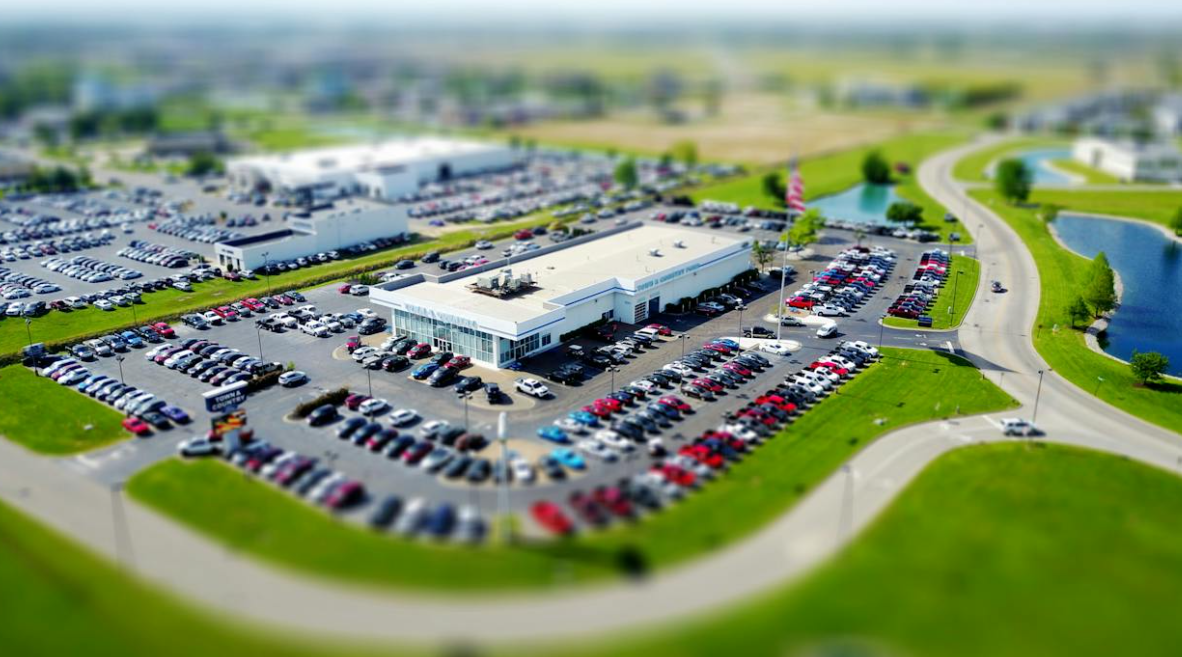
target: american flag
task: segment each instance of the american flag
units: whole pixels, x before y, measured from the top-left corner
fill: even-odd
[[[807,210],[804,201],[804,184],[802,179],[797,161],[794,157],[789,163],[789,183],[787,187],[785,201],[788,212],[803,213]]]

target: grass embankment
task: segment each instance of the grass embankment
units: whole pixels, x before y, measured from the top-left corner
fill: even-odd
[[[885,358],[714,482],[682,503],[635,523],[568,541],[516,547],[493,545],[471,550],[402,541],[339,522],[323,512],[267,483],[244,477],[224,463],[167,461],[133,476],[127,490],[139,500],[242,551],[282,564],[326,575],[388,585],[427,588],[473,589],[543,587],[559,582],[600,579],[620,573],[621,555],[637,555],[647,569],[675,564],[740,539],[783,512],[876,436],[904,425],[944,417],[1003,409],[1014,402],[966,362],[943,353],[889,349]]]
[[[929,314],[933,321],[932,329],[947,329],[959,326],[973,301],[980,276],[980,264],[976,259],[960,255],[953,255],[948,271],[949,275],[947,282],[941,289]],[[905,328],[917,328],[918,324],[917,320],[894,317],[888,317],[883,321],[887,326]],[[957,281],[957,272],[964,272]]]
[[[1121,182],[1119,178],[1072,159],[1066,158],[1051,160],[1050,164],[1056,168],[1066,172],[1072,174],[1082,177],[1086,184],[1118,184]]]
[[[0,396],[4,409],[0,414],[0,435],[37,452],[49,454],[67,454],[88,450],[120,440],[129,436],[121,427],[122,414],[50,379],[40,377],[20,364],[0,368]]]
[[[866,153],[879,149],[890,162],[907,162],[914,172],[923,160],[935,153],[961,143],[965,138],[964,134],[943,132],[905,135],[879,143],[803,160],[800,166],[805,185],[806,198],[810,200],[840,192],[862,182],[861,165]],[[781,208],[780,202],[766,195],[763,190],[762,179],[769,169],[761,169],[749,175],[702,187],[690,194],[695,201],[710,200],[735,203],[742,207]],[[964,243],[971,242],[972,238],[959,222],[947,223],[942,220],[947,210],[921,189],[913,173],[897,176],[896,192],[902,197],[920,206],[924,211],[924,222],[918,227],[940,233],[945,242],[950,232],[959,232]]]
[[[953,170],[953,174],[956,179],[973,182],[983,182],[988,181],[987,171],[994,162],[1001,159],[1014,156],[1023,151],[1044,148],[1065,147],[1069,146],[1069,142],[1061,138],[1039,136],[1008,139],[975,151],[957,162]]]
[[[972,192],[974,197],[988,205],[1016,231],[1029,249],[1038,268],[1041,288],[1040,307],[1033,330],[1035,347],[1057,373],[1103,401],[1148,421],[1174,431],[1182,429],[1182,384],[1168,381],[1144,387],[1138,386],[1128,366],[1091,350],[1086,345],[1082,328],[1074,329],[1067,308],[1079,292],[1089,264],[1088,260],[1061,247],[1055,240],[1045,222],[1038,218],[1036,206],[1019,207],[1006,204],[993,191],[980,190]],[[1124,192],[1111,194],[1122,197]]]
[[[682,626],[675,626],[640,640],[585,646],[586,654],[639,655],[740,655],[853,654],[984,657],[1149,655],[1173,653],[1182,637],[1182,628],[1176,623],[1177,591],[1182,584],[1182,545],[1175,537],[1176,518],[1182,511],[1182,480],[1165,472],[1118,457],[1066,447],[1009,443],[966,447],[937,459],[850,548],[802,582],[758,601]]]
[[[106,333],[118,328],[137,326],[158,318],[175,316],[214,305],[253,296],[299,288],[382,268],[405,258],[413,258],[433,250],[445,251],[463,248],[481,239],[495,239],[509,235],[519,228],[550,224],[555,221],[549,211],[540,211],[520,220],[451,232],[432,240],[422,240],[409,245],[294,271],[289,271],[251,281],[234,282],[218,279],[195,284],[190,294],[170,289],[142,295],[144,302],[133,307],[117,307],[112,311],[103,311],[92,308],[64,313],[54,311],[33,320],[29,332],[19,318],[0,319],[0,355],[15,353],[28,343],[30,332],[32,341],[54,344],[75,340],[83,336]]]
[[[1069,210],[1134,218],[1141,219],[1167,227],[1171,219],[1182,206],[1182,191],[1157,190],[1107,190],[1103,191],[1071,190],[1045,190],[1035,189],[1030,198],[1031,203],[1050,203],[1059,205]]]

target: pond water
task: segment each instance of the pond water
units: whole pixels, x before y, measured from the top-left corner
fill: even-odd
[[[1157,351],[1170,358],[1170,374],[1182,375],[1182,244],[1166,236],[1156,227],[1134,222],[1088,217],[1063,213],[1055,222],[1054,227],[1060,238],[1071,250],[1091,259],[1103,250],[1123,285],[1121,305],[1109,325],[1105,350],[1118,358],[1129,360],[1133,351]]]
[[[819,210],[826,218],[868,224],[886,224],[885,214],[887,209],[892,203],[903,200],[896,194],[893,185],[874,185],[863,183],[839,193],[809,201],[808,206]]]
[[[1033,185],[1065,185],[1075,183],[1075,179],[1047,166],[1051,160],[1071,159],[1071,150],[1066,148],[1048,148],[1026,151],[1021,153],[1017,156],[1025,162],[1028,168],[1033,172],[1032,181]]]

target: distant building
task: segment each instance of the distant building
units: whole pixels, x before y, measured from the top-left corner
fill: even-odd
[[[193,132],[154,134],[147,143],[146,150],[149,155],[157,157],[188,157],[201,152],[220,154],[229,153],[232,149],[232,144],[224,135],[216,131],[197,131]]]
[[[83,75],[73,84],[72,95],[74,108],[81,111],[104,110],[123,110],[153,106],[158,102],[162,94],[161,89],[156,85],[149,83],[128,83],[114,82],[101,75]]]
[[[1132,141],[1116,141],[1091,137],[1078,139],[1073,146],[1073,156],[1075,160],[1116,177],[1123,181],[1154,182],[1168,183],[1182,181],[1182,154],[1174,144],[1165,142],[1139,143]]]
[[[286,229],[215,243],[215,257],[219,266],[236,270],[258,269],[270,262],[280,262],[341,249],[382,238],[404,237],[407,233],[407,218],[405,206],[392,206],[369,210],[331,211],[307,217],[290,217]]]
[[[34,167],[32,162],[27,160],[4,152],[0,152],[0,186],[6,186],[18,183],[24,180],[32,173]]]
[[[1171,94],[1161,98],[1153,111],[1154,126],[1159,134],[1165,137],[1173,137],[1182,135],[1182,94]]]
[[[235,158],[227,162],[227,175],[235,186],[241,189],[267,188],[278,192],[315,199],[330,199],[354,195],[393,200],[418,191],[421,185],[449,180],[456,177],[511,168],[516,162],[515,153],[506,145],[436,138],[411,138],[366,145],[306,150],[284,154]]]

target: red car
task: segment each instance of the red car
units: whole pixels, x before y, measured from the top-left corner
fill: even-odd
[[[657,331],[658,335],[665,336],[671,336],[672,332],[671,328],[665,325],[661,324],[654,323],[650,324],[645,327]]]
[[[707,447],[703,445],[686,445],[678,450],[678,454],[691,458],[713,469],[721,468],[725,464],[725,459],[719,454],[713,452]]]
[[[592,495],[593,499],[600,505],[618,517],[630,517],[633,513],[633,508],[630,502],[621,492],[618,488],[609,486],[597,488]]]
[[[815,361],[807,367],[814,370],[823,367],[836,374],[844,377],[849,373],[847,369],[835,363],[827,361]]]
[[[325,500],[325,504],[328,508],[337,509],[347,506],[360,499],[364,493],[364,488],[359,482],[353,481],[348,481],[334,488]]]
[[[158,322],[152,325],[152,327],[157,333],[166,338],[171,338],[175,337],[175,331],[170,325],[165,322]]]
[[[360,348],[361,344],[360,336],[354,335],[347,338],[346,346],[347,350],[351,355],[356,349]]]
[[[514,233],[514,238],[518,240],[527,240],[531,239],[535,236],[532,231],[528,229],[523,229]]]
[[[667,395],[657,399],[658,403],[664,404],[670,406],[683,413],[692,411],[692,407],[687,403],[674,395]]]
[[[226,271],[223,276],[226,280],[234,281],[238,281],[242,280],[241,275],[236,272],[232,271]]]
[[[703,345],[703,349],[729,355],[732,350],[727,346],[723,344],[710,342]]]
[[[666,464],[659,467],[653,466],[652,471],[660,473],[669,481],[683,487],[692,487],[696,482],[696,476],[692,473],[678,466],[670,464]]]
[[[457,355],[450,359],[445,365],[445,367],[456,369],[462,369],[470,366],[471,362],[470,357],[462,355]]]
[[[229,320],[236,320],[238,317],[238,313],[228,306],[214,308],[214,312],[224,319]]]
[[[594,406],[599,406],[606,407],[611,412],[618,412],[622,407],[620,400],[609,398],[601,398],[595,400],[593,403]]]
[[[797,297],[793,297],[787,301],[787,306],[795,308],[810,309],[816,304],[813,300],[798,296]]]
[[[369,399],[369,396],[357,393],[353,393],[346,398],[344,404],[350,410],[357,410],[361,403]]]
[[[290,306],[294,304],[295,300],[285,294],[275,295],[274,299],[280,303],[286,306]]]
[[[716,394],[722,392],[723,386],[716,382],[709,379],[702,378],[698,378],[691,381],[692,384]]]
[[[348,294],[352,288],[352,284],[343,284],[338,287],[338,293],[343,294]]]
[[[419,343],[409,350],[406,357],[413,359],[421,358],[425,357],[431,353],[431,346],[426,343]]]
[[[612,412],[610,409],[605,406],[595,404],[588,405],[581,408],[582,411],[589,413],[597,417],[605,419],[610,417]]]
[[[424,441],[416,444],[403,453],[402,457],[404,462],[410,465],[414,465],[419,463],[433,449],[433,445],[428,442]]]
[[[547,501],[539,501],[532,506],[530,512],[537,523],[550,532],[561,535],[570,534],[573,530],[573,524],[557,504]]]
[[[749,417],[758,422],[766,426],[774,426],[778,421],[772,416],[757,410],[748,408],[749,409],[743,409],[736,413],[736,417]]]
[[[243,305],[253,311],[261,311],[265,309],[265,305],[255,298],[247,298],[242,301]]]
[[[572,493],[569,499],[570,505],[581,518],[586,522],[594,526],[600,526],[605,525],[608,519],[603,509],[596,503],[594,499],[581,491],[577,491]]]
[[[737,363],[731,362],[722,364],[722,369],[738,374],[745,377],[752,377],[753,375],[751,370]]]
[[[151,429],[149,425],[141,419],[134,417],[127,417],[121,422],[124,429],[138,436],[143,436],[151,433]]]

